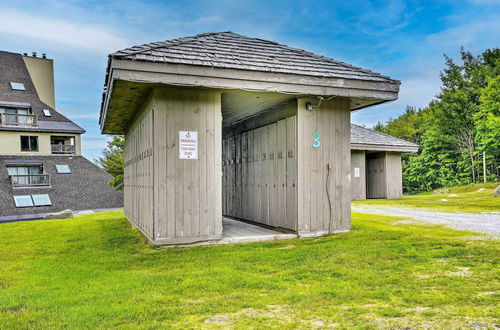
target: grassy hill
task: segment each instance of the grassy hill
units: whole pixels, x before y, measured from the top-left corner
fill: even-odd
[[[336,326],[357,328],[423,326],[454,328],[480,324],[491,327],[498,322],[499,246],[497,241],[467,239],[468,233],[433,227],[395,224],[393,218],[354,214],[352,232],[320,238],[223,246],[207,246],[158,249],[148,244],[136,230],[131,228],[120,210],[81,216],[68,220],[24,222],[0,225],[0,328],[108,328],[112,327],[141,328],[171,327],[240,328],[307,328]]]

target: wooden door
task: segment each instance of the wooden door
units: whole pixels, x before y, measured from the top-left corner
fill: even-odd
[[[375,159],[367,159],[367,175],[366,179],[367,185],[367,198],[371,198],[375,199],[380,198],[386,198],[385,179],[385,162],[384,158],[377,158]]]

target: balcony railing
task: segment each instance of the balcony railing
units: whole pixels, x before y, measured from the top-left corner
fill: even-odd
[[[50,180],[50,175],[48,174],[36,174],[32,175],[12,175],[10,176],[11,182],[13,187],[19,187],[40,186],[50,186],[51,181]]]
[[[1,113],[0,116],[0,121],[3,127],[37,127],[38,125],[37,117],[36,115],[28,114],[17,114]]]
[[[76,146],[74,145],[67,145],[57,144],[53,144],[54,145],[51,145],[53,154],[75,154],[76,150]]]

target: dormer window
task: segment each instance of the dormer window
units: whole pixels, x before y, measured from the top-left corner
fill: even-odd
[[[51,117],[51,113],[50,110],[46,109],[43,109],[44,116],[49,117]]]
[[[25,91],[26,90],[24,84],[22,83],[14,82],[10,82],[10,83],[12,90],[23,91]]]

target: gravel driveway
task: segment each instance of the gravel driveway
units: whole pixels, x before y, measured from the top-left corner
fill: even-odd
[[[436,212],[432,211],[388,206],[368,205],[352,205],[352,211],[375,214],[400,217],[428,223],[432,224],[441,225],[451,228],[493,235],[495,236],[500,235],[500,214],[492,213],[479,214],[463,213],[454,213]]]

